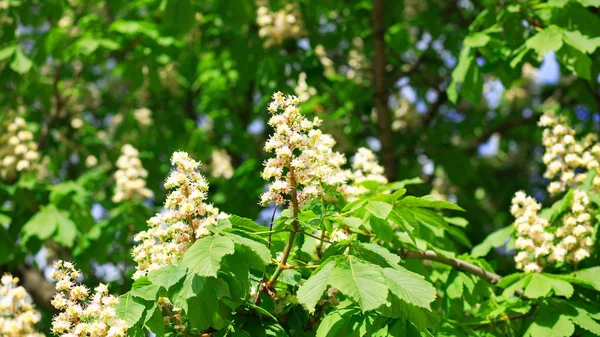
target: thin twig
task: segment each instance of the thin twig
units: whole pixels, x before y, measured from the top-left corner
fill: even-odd
[[[502,276],[486,270],[475,265],[462,260],[443,257],[430,250],[424,252],[420,251],[415,251],[403,249],[399,249],[398,252],[401,257],[407,259],[411,259],[429,260],[438,262],[452,266],[458,269],[480,277],[494,284],[498,283],[502,278]]]

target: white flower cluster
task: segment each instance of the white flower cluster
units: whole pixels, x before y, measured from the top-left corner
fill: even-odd
[[[315,88],[308,85],[306,81],[307,76],[305,72],[300,72],[298,80],[294,89],[294,91],[299,99],[300,102],[304,102],[308,101],[311,97],[316,95],[316,93],[317,93]]]
[[[19,279],[9,274],[4,274],[0,280],[0,336],[7,337],[43,337],[44,335],[36,331],[35,326],[40,320],[41,316],[39,312],[35,310],[32,304],[32,299],[22,286],[17,286]]]
[[[145,108],[140,108],[135,110],[134,113],[134,117],[140,126],[145,127],[151,126],[153,122],[152,117],[152,112],[150,109],[143,107]]]
[[[392,130],[396,131],[415,130],[420,128],[422,123],[422,116],[408,100],[404,98],[399,98],[397,105],[394,109],[393,112]]]
[[[269,186],[269,190],[261,196],[261,204],[265,205],[273,201],[278,205],[284,204],[295,194],[299,203],[303,203],[320,196],[324,194],[323,184],[336,185],[345,183],[348,179],[348,173],[340,168],[346,161],[345,155],[332,151],[335,141],[331,136],[323,133],[317,128],[321,123],[321,119],[315,118],[311,122],[301,114],[298,107],[299,99],[294,96],[285,96],[280,92],[273,94],[273,100],[270,104],[268,109],[272,116],[268,123],[275,131],[266,142],[264,151],[275,152],[276,156],[267,160],[261,177],[267,181],[272,180]]]
[[[26,122],[22,117],[17,117],[10,122],[6,128],[0,136],[0,177],[5,178],[13,177],[16,173],[30,170],[35,167],[35,163],[39,160],[40,156],[37,150],[37,145],[33,140],[33,135],[30,131],[26,130]]]
[[[595,134],[590,134],[580,140],[575,139],[576,132],[566,124],[566,120],[564,116],[558,116],[551,111],[544,114],[537,125],[544,127],[543,136],[543,144],[546,150],[542,160],[547,167],[544,177],[553,180],[548,186],[548,190],[550,194],[555,195],[564,191],[568,187],[578,184],[584,181],[589,170],[594,169],[599,170],[600,152],[600,145]],[[595,191],[600,191],[600,176],[596,176],[593,181],[592,188]]]
[[[352,41],[352,47],[349,52],[348,57],[348,64],[349,68],[346,74],[347,78],[352,80],[359,84],[364,82],[370,79],[370,63],[368,59],[364,53],[364,41],[359,37],[355,37]]]
[[[52,300],[52,305],[61,312],[52,319],[52,332],[62,337],[84,337],[91,336],[114,337],[125,337],[128,328],[127,323],[117,317],[116,306],[118,298],[109,294],[108,287],[102,283],[96,287],[93,296],[86,286],[77,284],[76,280],[81,276],[80,272],[74,268],[73,264],[69,262],[57,261],[54,266],[52,278],[57,281],[55,288],[59,291]]]
[[[354,182],[361,182],[371,180],[376,181],[382,184],[387,184],[388,180],[384,175],[384,169],[378,162],[377,158],[373,152],[369,149],[360,147],[352,159],[353,179]]]
[[[321,45],[317,45],[314,50],[315,54],[318,58],[324,69],[324,74],[326,77],[330,77],[336,74],[334,63],[332,59],[328,57],[325,48]]]
[[[230,179],[233,176],[234,170],[231,163],[231,158],[228,154],[226,150],[220,150],[216,151],[213,151],[211,155],[211,177],[217,178],[221,177],[226,179]]]
[[[205,204],[208,188],[208,184],[204,176],[200,174],[198,170],[201,164],[191,159],[186,152],[175,152],[172,156],[171,163],[176,166],[167,179],[164,185],[166,189],[175,189],[167,196],[164,207],[166,212],[157,214],[148,221],[149,229],[141,232],[135,236],[135,240],[141,242],[133,250],[133,259],[137,264],[134,279],[144,276],[149,272],[168,265],[176,264],[195,240],[209,234],[209,226],[216,224],[218,220],[228,216],[210,204]]]
[[[515,257],[516,268],[521,269],[527,272],[541,272],[544,265],[543,259],[551,254],[553,246],[554,236],[546,230],[550,225],[548,221],[537,214],[542,207],[534,198],[527,196],[523,191],[517,192],[512,200],[511,213],[516,219],[515,226],[517,237],[515,245],[518,252]]]
[[[594,230],[591,224],[591,215],[588,211],[590,202],[586,192],[579,190],[574,190],[572,203],[569,212],[562,217],[562,226],[558,227],[555,234],[557,240],[561,240],[556,245],[550,258],[551,261],[561,262],[565,261],[571,263],[577,264],[582,260],[590,256],[590,252],[593,245],[592,235]]]
[[[385,185],[388,181],[384,174],[384,168],[379,164],[375,155],[372,151],[366,148],[359,148],[354,156],[351,160],[352,164],[351,169],[346,171],[349,177],[349,180],[354,183],[340,186],[337,190],[344,196],[347,201],[353,201],[359,196],[368,192],[369,190],[363,186],[357,185],[359,183],[366,181],[375,181]]]
[[[289,38],[295,39],[304,35],[303,24],[297,7],[293,4],[287,4],[280,10],[273,12],[266,6],[259,6],[257,12],[257,23],[259,27],[259,36],[265,39],[264,46],[269,47],[275,45],[281,45],[283,41]]]
[[[561,226],[553,229],[548,221],[538,215],[541,205],[521,191],[517,192],[512,201],[511,213],[516,217],[515,226],[517,237],[515,245],[518,252],[515,258],[516,268],[529,272],[541,272],[546,263],[561,263],[566,262],[576,264],[590,256],[590,251],[593,245],[591,219],[591,215],[587,212],[589,205],[589,199],[585,191],[574,190],[572,203],[569,210],[560,220]]]
[[[119,202],[136,199],[140,199],[152,197],[153,195],[152,191],[147,188],[145,179],[148,175],[147,171],[143,168],[141,160],[139,158],[139,151],[129,144],[124,144],[121,149],[122,154],[117,160],[116,165],[118,168],[114,175],[116,182],[115,192],[112,198],[113,202]]]

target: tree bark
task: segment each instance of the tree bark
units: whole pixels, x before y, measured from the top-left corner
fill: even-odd
[[[384,9],[384,0],[373,0],[373,9],[372,18],[374,46],[375,47],[374,72],[375,91],[374,100],[377,116],[378,129],[382,152],[382,160],[387,178],[392,181],[396,178],[398,161],[394,151],[391,122],[390,110],[388,106],[388,89],[386,85],[386,57],[384,36],[385,32]]]

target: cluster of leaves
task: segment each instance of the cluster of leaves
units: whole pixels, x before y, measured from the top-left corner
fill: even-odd
[[[273,275],[279,262],[274,258],[283,250],[296,222],[290,210],[285,210],[268,231],[251,220],[234,215],[211,228],[212,235],[197,241],[187,252],[179,265],[166,267],[136,281],[131,291],[121,297],[119,314],[135,327],[133,331],[147,329],[160,336],[170,336],[157,302],[159,297],[167,297],[174,307],[181,308],[190,330],[220,336],[431,336],[494,335],[570,336],[577,332],[600,334],[598,302],[600,287],[597,279],[598,267],[553,274],[516,273],[500,278],[486,261],[464,254],[458,257],[457,248],[471,245],[461,227],[468,225],[462,217],[444,217],[439,211],[462,212],[460,207],[449,202],[405,195],[406,185],[419,182],[411,179],[379,187],[374,181],[364,183],[372,192],[348,204],[333,195],[307,205],[298,215],[299,228],[286,265],[276,284],[264,284],[265,275]],[[328,241],[327,236],[315,234],[331,232],[337,228],[349,233],[349,239],[336,242]],[[473,249],[480,252],[507,241],[504,237],[500,240],[490,239]],[[438,258],[433,264],[422,264],[413,258],[427,260],[424,251]],[[554,205],[551,210],[554,219],[567,208]],[[462,269],[459,263],[467,264],[473,268]]]
[[[152,275],[135,283],[119,309],[130,323],[161,333],[157,297],[169,297],[177,307],[194,311],[191,328],[253,335],[288,333],[415,335],[414,329],[444,335],[524,334],[532,316],[540,327],[554,326],[565,335],[581,327],[596,334],[597,270],[553,270],[575,289],[562,284],[537,297],[503,296],[485,279],[441,262],[463,261],[490,273],[512,274],[510,199],[518,189],[536,192],[546,183],[540,178],[539,133],[533,123],[545,108],[570,115],[573,125],[582,131],[598,131],[599,7],[597,0],[511,1],[383,1],[384,78],[375,78],[374,1],[296,1],[306,29],[304,38],[265,48],[256,25],[257,2],[233,0],[32,1],[0,0],[0,88],[0,125],[17,112],[26,119],[44,160],[45,174],[22,174],[15,180],[0,182],[0,268],[30,281],[28,289],[45,314],[45,329],[52,313],[42,271],[56,258],[72,260],[87,273],[89,286],[110,280],[111,290],[122,293],[131,288],[133,234],[143,229],[145,220],[160,209],[160,201],[112,203],[114,165],[122,145],[129,142],[139,149],[156,201],[165,199],[161,181],[170,168],[168,158],[174,150],[184,149],[209,166],[212,151],[225,149],[236,171],[231,179],[210,178],[210,200],[223,211],[256,220],[260,211],[256,197],[265,187],[258,177],[264,157],[266,103],[273,91],[292,92],[300,71],[317,93],[302,108],[324,119],[324,131],[335,135],[339,151],[351,155],[359,146],[381,142],[380,110],[374,113],[374,97],[385,96],[393,107],[397,96],[409,100],[409,108],[417,111],[420,126],[391,133],[392,147],[381,154],[399,165],[385,168],[391,178],[421,177],[424,183],[407,186],[413,195],[427,194],[438,177],[454,188],[451,197],[467,210],[463,219],[431,212],[450,204],[400,196],[407,182],[386,187],[401,199],[375,193],[353,204],[310,205],[299,214],[304,232],[330,231],[341,226],[356,234],[356,241],[327,244],[300,232],[289,264],[321,268],[284,269],[272,294],[285,291],[299,296],[299,304],[287,305],[284,314],[279,302],[261,292],[261,306],[246,292],[259,288],[263,272],[274,273],[276,253],[283,250],[293,221],[287,210],[275,223],[271,243],[251,219],[222,221],[213,237],[228,254],[207,258],[209,271],[184,263],[165,271],[173,280]],[[555,83],[535,86],[523,66],[538,67],[547,53],[554,52],[565,76]],[[355,37],[363,40],[365,81],[358,82],[346,75]],[[323,293],[306,293],[308,281],[318,283],[317,289],[341,288],[339,305],[325,305]],[[482,98],[495,82],[522,96],[502,95],[496,105]],[[499,285],[526,289],[532,278],[554,279],[546,274],[503,280]],[[427,296],[408,287],[403,294],[393,277],[400,276],[428,291]],[[322,45],[337,71],[328,75],[315,49]],[[152,112],[152,125],[138,123],[134,111],[145,106]],[[350,285],[335,275],[346,276],[356,268],[369,275]],[[496,155],[482,155],[478,149],[490,139],[498,141]],[[375,294],[355,292],[361,282],[378,285]],[[423,264],[413,258],[433,251],[437,260]],[[284,7],[288,0],[270,0],[265,3],[274,10]],[[375,80],[384,81],[384,92],[375,95]],[[423,282],[434,284],[438,300],[431,302],[431,290]],[[210,309],[211,318],[201,316],[199,303]],[[599,264],[595,254],[585,267]],[[203,296],[219,301],[201,303]],[[90,155],[98,164],[87,165]]]

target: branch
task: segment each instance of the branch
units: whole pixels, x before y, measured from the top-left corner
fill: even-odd
[[[493,284],[498,283],[503,277],[499,275],[488,271],[475,265],[462,260],[443,257],[430,250],[423,252],[403,249],[399,249],[398,252],[401,257],[407,259],[412,259],[429,260],[438,262],[452,266],[460,270],[480,277]]]
[[[501,320],[488,322],[476,326],[471,329],[474,330],[478,330],[504,323],[515,320],[520,319],[525,319],[530,318],[534,314],[537,309],[539,305],[539,301],[538,303],[533,304],[531,308],[527,313],[521,314],[516,314],[509,316],[505,316],[500,319]]]
[[[394,150],[391,126],[391,120],[390,111],[388,105],[388,91],[386,87],[386,80],[385,71],[386,65],[385,42],[384,37],[385,33],[384,10],[384,0],[373,0],[372,25],[373,23],[373,35],[375,51],[374,69],[375,91],[374,100],[377,114],[378,130],[380,134],[379,138],[382,146],[382,159],[387,178],[391,181],[395,179],[397,168],[397,162]]]
[[[482,134],[474,139],[473,143],[466,149],[467,154],[470,155],[474,154],[476,152],[480,145],[487,141],[493,134],[498,133],[502,133],[514,127],[521,126],[536,122],[540,116],[539,114],[532,114],[531,116],[517,120],[510,120],[506,121],[487,130]]]

